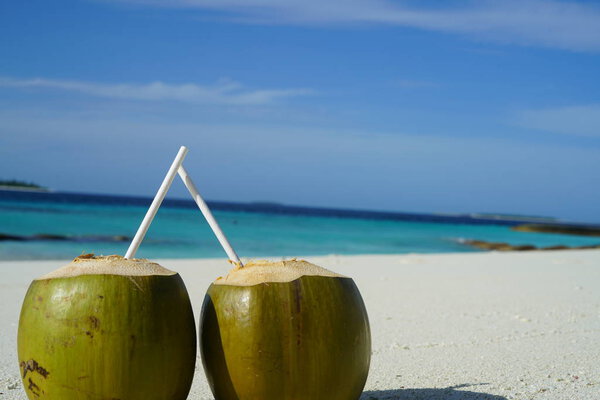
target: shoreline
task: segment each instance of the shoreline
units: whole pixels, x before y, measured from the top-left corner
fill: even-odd
[[[262,260],[285,260],[294,258],[310,260],[314,259],[354,257],[395,257],[422,256],[426,257],[480,255],[531,253],[554,253],[558,252],[562,253],[600,251],[600,245],[572,247],[566,246],[558,246],[545,248],[525,245],[509,245],[505,243],[499,243],[480,241],[475,241],[484,245],[469,245],[468,250],[461,251],[420,253],[418,252],[396,253],[341,254],[343,253],[319,254],[285,257],[273,256],[241,257],[243,262]],[[62,257],[54,258],[20,258],[8,259],[0,258],[0,264],[29,263],[35,262],[44,263],[53,263],[57,265],[63,265],[68,263],[73,259],[69,259]],[[175,258],[169,257],[165,258],[143,257],[141,258],[159,262],[165,261],[174,263],[195,261],[204,262],[216,262],[226,260],[226,255],[222,257],[187,257]],[[116,253],[106,253],[98,252],[93,254],[97,256],[118,255],[123,255]],[[116,235],[115,242],[123,242],[127,243],[129,238],[123,239]],[[49,241],[63,241],[61,238],[57,239],[49,239]],[[3,240],[2,235],[0,232],[0,244]]]
[[[373,342],[370,374],[361,400],[382,399],[414,400],[419,399],[499,400],[518,399],[600,399],[600,285],[600,249],[538,252],[495,252],[383,255],[326,256],[306,257],[309,261],[353,278],[362,293],[369,315]],[[64,265],[67,261],[46,260],[42,261],[0,261],[0,385],[0,399],[26,399],[21,382],[16,353],[16,331],[21,303],[31,280]],[[179,272],[186,283],[197,321],[205,291],[214,279],[227,273],[231,267],[224,258],[208,259],[156,259],[163,266]],[[198,357],[190,399],[213,399]]]

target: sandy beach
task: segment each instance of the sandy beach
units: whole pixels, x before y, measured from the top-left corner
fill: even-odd
[[[476,253],[464,254],[306,257],[309,261],[352,277],[360,289],[369,313],[373,342],[373,353],[369,377],[361,399],[459,399],[463,400],[480,399],[498,400],[513,399],[600,399],[600,250],[512,253]],[[20,380],[16,351],[16,333],[21,302],[31,280],[64,265],[66,261],[0,262],[0,399],[26,399]],[[229,266],[224,259],[158,260],[161,264],[180,273],[186,282],[197,320],[205,290],[213,279],[228,272]],[[199,358],[189,399],[212,399]]]

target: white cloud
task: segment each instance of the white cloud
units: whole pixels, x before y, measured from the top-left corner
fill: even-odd
[[[158,81],[145,84],[131,84],[127,83],[113,84],[108,84],[80,81],[44,79],[45,78],[26,79],[0,78],[0,87],[52,89],[77,92],[93,96],[102,97],[149,101],[158,101],[162,100],[195,103],[226,105],[261,105],[273,103],[279,99],[306,95],[314,92],[308,89],[262,89],[254,90],[246,89],[238,83],[230,80],[222,80],[211,86],[202,86],[190,83],[176,85],[168,84]]]
[[[590,105],[584,105],[564,107],[533,110],[528,110],[520,113],[517,118],[518,124],[527,128],[542,130],[550,132],[580,136],[593,137],[600,137],[600,104],[592,104]]]
[[[206,9],[223,12],[228,17],[252,23],[285,24],[328,24],[373,23],[404,26],[437,31],[466,34],[478,40],[485,39],[499,42],[541,46],[579,51],[600,51],[600,6],[589,2],[560,1],[556,0],[490,0],[449,2],[437,7],[414,6],[419,2],[406,0],[402,1],[380,0],[224,0],[102,0],[153,6]]]

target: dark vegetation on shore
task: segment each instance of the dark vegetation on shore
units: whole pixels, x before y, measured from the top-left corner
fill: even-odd
[[[600,227],[595,226],[556,224],[524,224],[511,227],[512,231],[557,234],[563,234],[585,236],[600,236]],[[514,245],[503,242],[490,242],[481,240],[467,239],[460,242],[462,243],[482,250],[499,251],[520,251],[543,250],[589,249],[600,249],[600,243],[595,245],[575,246],[557,245],[545,247],[539,247],[529,244]]]
[[[521,251],[544,250],[557,250],[580,249],[600,249],[600,243],[595,245],[577,246],[572,247],[563,245],[559,245],[544,247],[538,247],[529,244],[521,245],[513,245],[503,242],[490,242],[479,240],[466,239],[462,243],[475,247],[482,250],[499,251]]]
[[[600,236],[600,227],[590,227],[579,225],[548,224],[525,224],[516,226],[510,228],[515,231],[526,232],[549,233],[560,234],[564,234],[586,236]]]
[[[48,189],[32,182],[27,182],[14,179],[10,179],[12,180],[0,180],[0,186],[2,186],[14,188],[20,188],[37,189],[43,190]]]

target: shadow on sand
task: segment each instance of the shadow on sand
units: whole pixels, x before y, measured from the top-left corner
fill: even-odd
[[[431,389],[429,388],[417,389],[411,388],[391,390],[373,391],[364,391],[359,400],[507,400],[506,397],[478,392],[463,390],[457,390],[455,389],[486,385],[484,382],[480,384],[465,384],[444,388]]]

